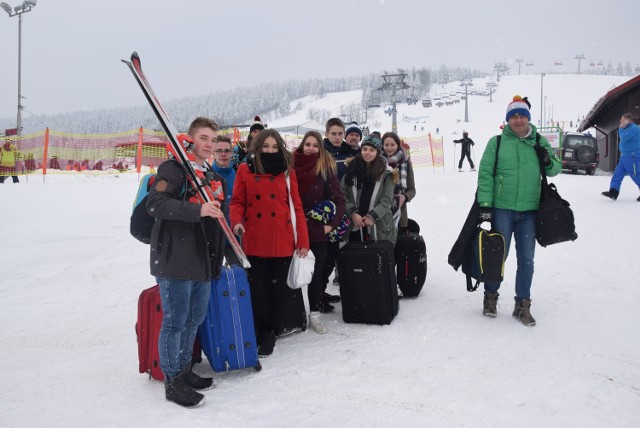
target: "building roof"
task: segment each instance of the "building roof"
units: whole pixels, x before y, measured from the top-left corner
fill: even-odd
[[[581,132],[597,124],[597,121],[602,112],[607,110],[622,96],[634,88],[640,85],[640,75],[639,75],[612,89],[599,99],[591,109],[582,122],[577,130]]]

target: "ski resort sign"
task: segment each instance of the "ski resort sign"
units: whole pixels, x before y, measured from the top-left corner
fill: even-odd
[[[561,138],[562,132],[559,127],[542,127],[538,128],[538,132],[547,139],[551,147],[557,149],[561,147]]]

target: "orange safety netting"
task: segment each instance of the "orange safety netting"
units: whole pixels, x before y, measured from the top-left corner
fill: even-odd
[[[19,137],[11,137],[0,141],[0,145],[10,141],[15,147],[11,163],[15,162],[15,167],[1,168],[0,174],[5,175],[42,174],[68,172],[139,172],[142,166],[153,169],[166,159],[166,146],[168,139],[164,132],[144,129],[133,130],[116,134],[75,134],[56,131],[47,129],[43,131]],[[443,138],[433,138],[430,134],[426,136],[404,138],[404,142],[409,145],[410,154],[414,167],[444,167]],[[235,129],[220,130],[219,134],[231,136],[234,146],[240,141],[246,139],[246,133]],[[284,135],[286,145],[289,150],[294,150],[301,141],[302,136]]]

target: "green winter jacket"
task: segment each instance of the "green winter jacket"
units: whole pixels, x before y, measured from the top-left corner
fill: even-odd
[[[531,132],[523,138],[518,138],[507,124],[503,130],[498,156],[498,165],[494,178],[493,173],[496,158],[497,136],[490,138],[479,165],[478,186],[478,202],[481,207],[489,207],[520,211],[536,210],[539,208],[541,177],[538,157],[533,147],[536,143],[536,127],[530,123]],[[545,168],[546,176],[555,176],[561,171],[561,162],[554,154],[546,138],[540,136],[540,145],[549,152],[551,164]]]

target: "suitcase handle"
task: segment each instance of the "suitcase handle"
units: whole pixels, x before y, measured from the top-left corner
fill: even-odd
[[[374,241],[375,242],[377,242],[377,230],[375,222],[373,225]],[[360,228],[361,241],[364,242],[364,239],[363,230],[364,229]]]

